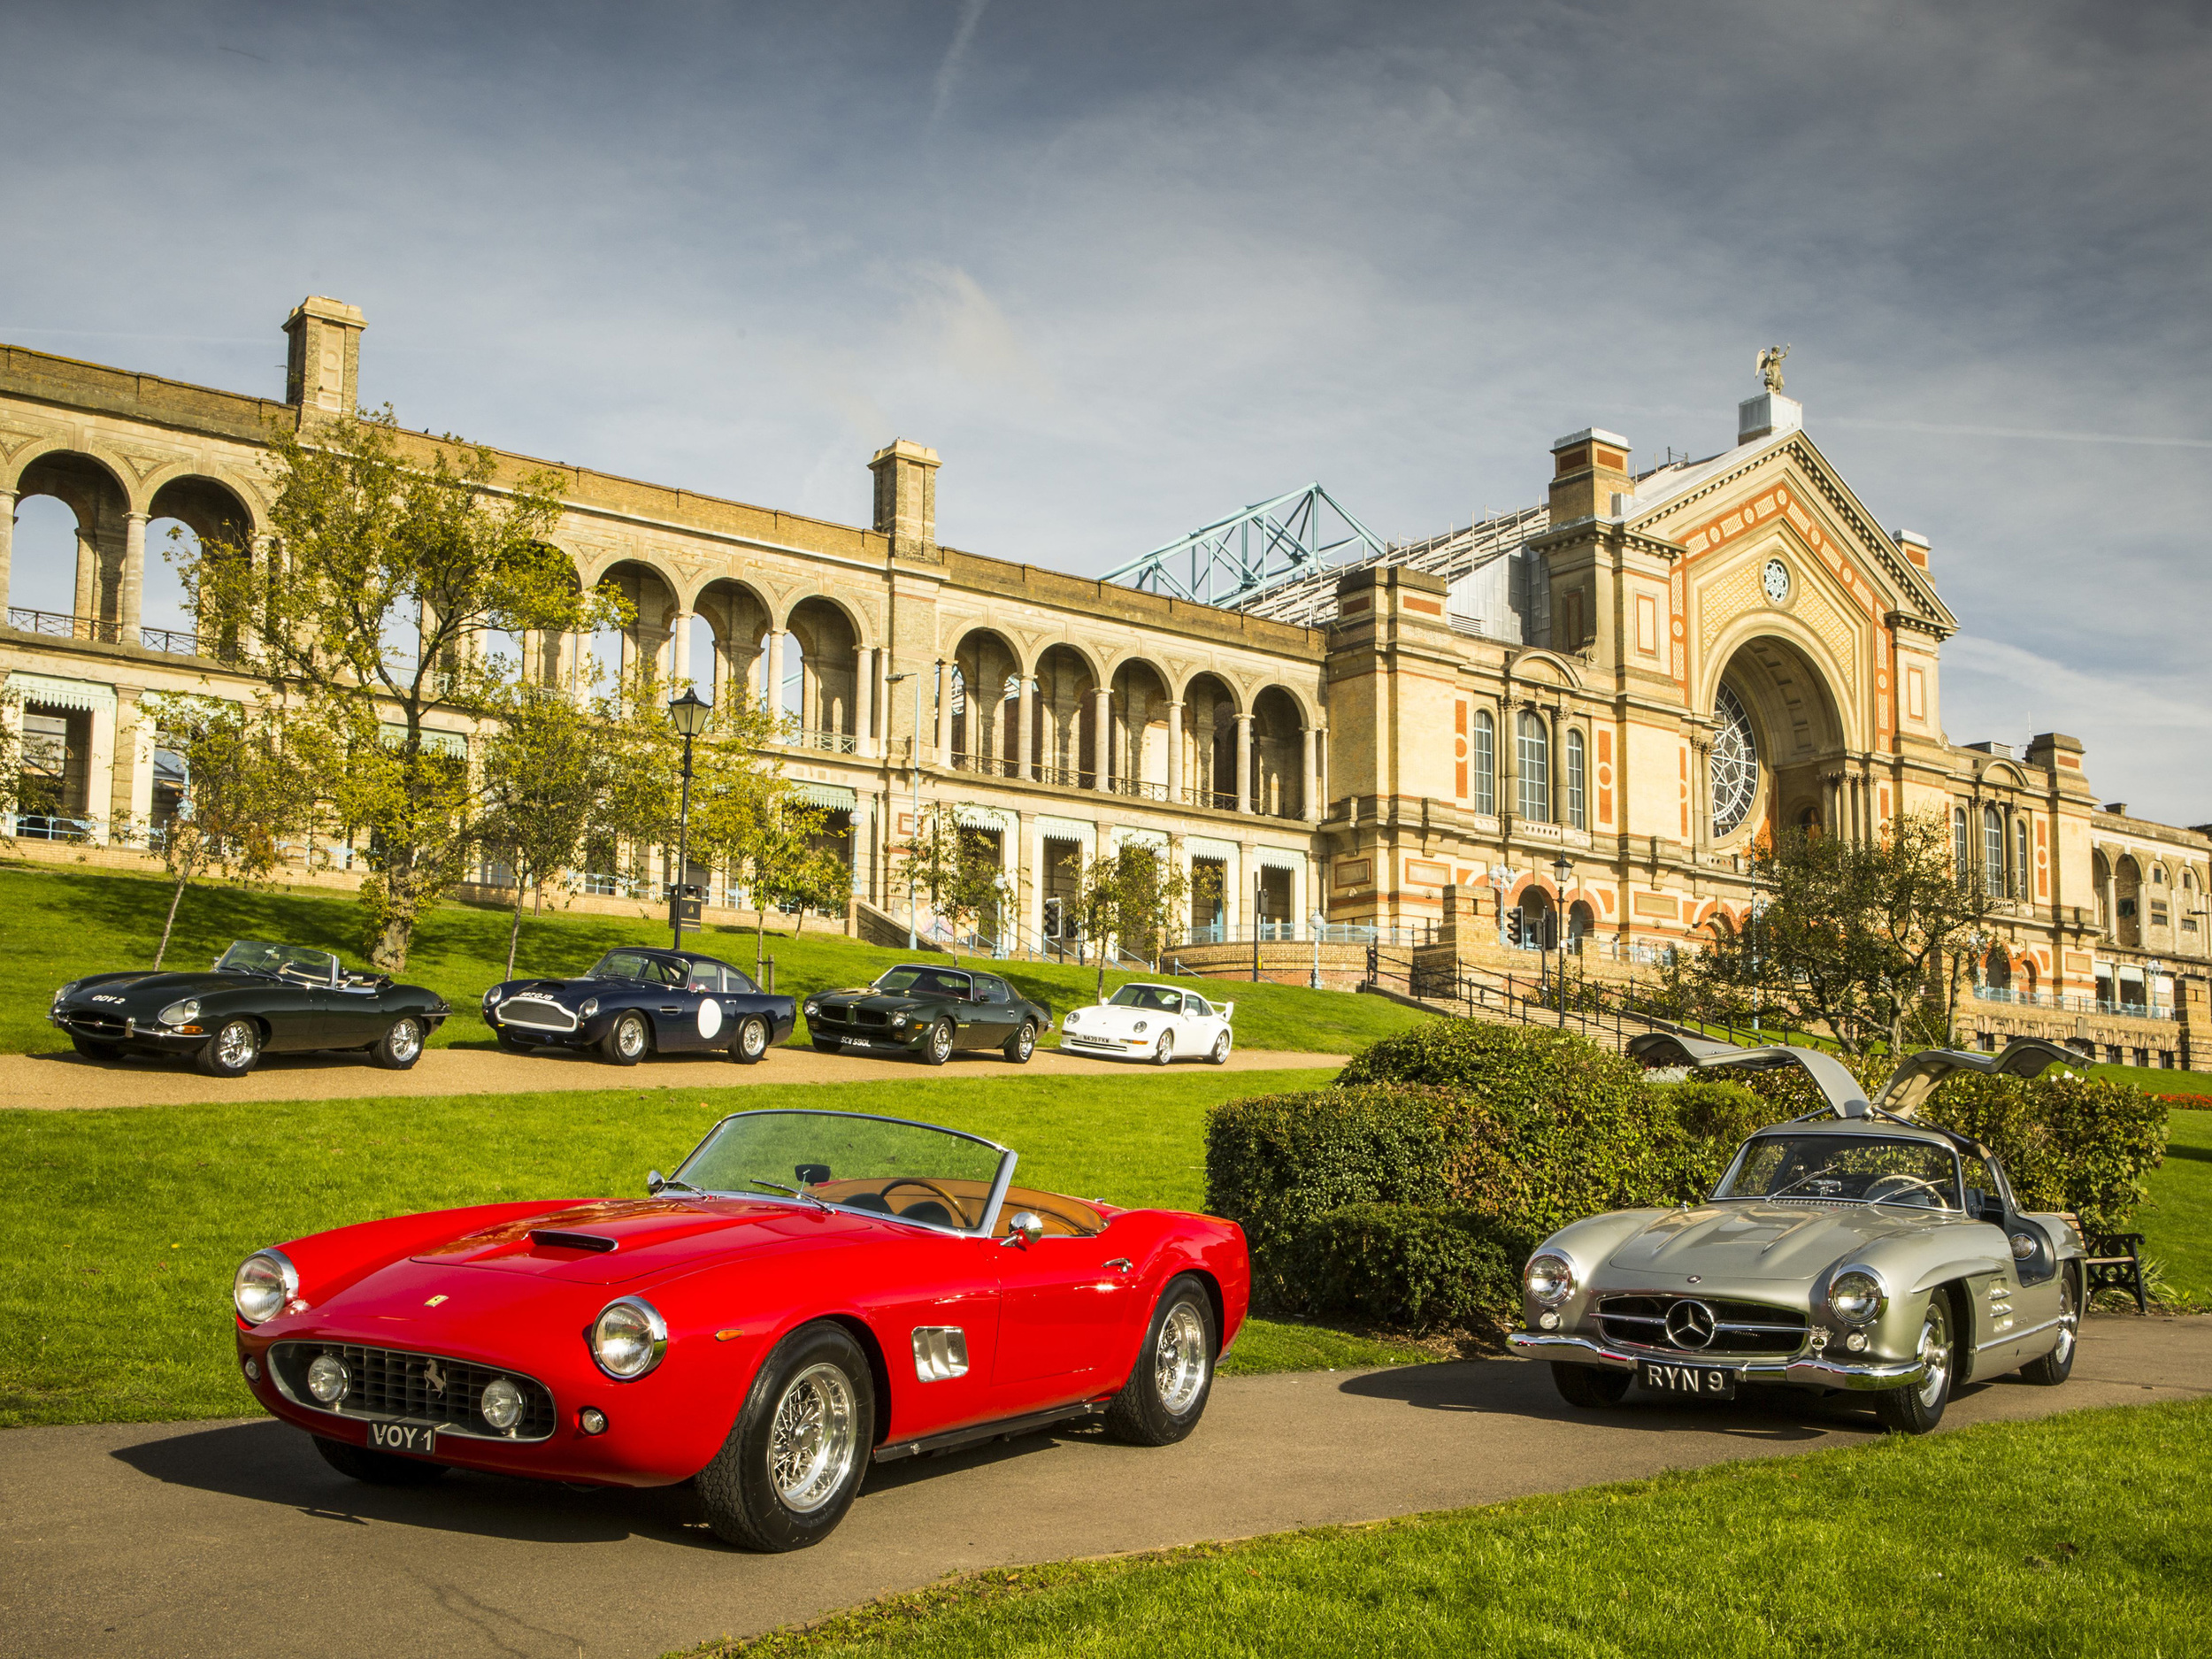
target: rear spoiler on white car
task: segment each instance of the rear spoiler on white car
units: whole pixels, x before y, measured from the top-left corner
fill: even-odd
[[[1236,1003],[1233,1002],[1220,1003],[1217,1005],[1217,1011],[1225,1021],[1233,1021]]]

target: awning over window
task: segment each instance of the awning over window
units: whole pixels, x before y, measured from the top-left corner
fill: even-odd
[[[118,700],[112,685],[17,671],[9,674],[5,689],[9,697],[44,706],[112,714]]]
[[[1255,849],[1257,863],[1262,867],[1297,871],[1305,868],[1308,863],[1308,855],[1301,850],[1262,846]]]
[[[857,802],[856,792],[851,787],[815,781],[794,780],[793,790],[795,795],[808,804],[833,810],[855,811]]]
[[[426,752],[466,757],[468,746],[466,734],[425,727],[421,733],[423,749]],[[380,722],[380,733],[388,742],[399,743],[405,741],[406,728],[403,722]]]
[[[968,803],[961,803],[956,805],[957,821],[963,827],[994,832],[1005,832],[1012,827],[1011,817],[1002,810],[979,806]]]

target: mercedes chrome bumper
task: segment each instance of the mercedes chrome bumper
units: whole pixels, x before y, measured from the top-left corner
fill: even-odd
[[[1640,1354],[1569,1334],[1519,1331],[1508,1333],[1507,1342],[1513,1350],[1528,1356],[1633,1371],[1641,1358],[1663,1363],[1709,1364],[1737,1372],[1740,1381],[1859,1391],[1886,1390],[1919,1383],[1926,1377],[1925,1363],[1917,1357],[1905,1362],[1843,1362],[1816,1356],[1749,1361],[1708,1359],[1689,1352]]]

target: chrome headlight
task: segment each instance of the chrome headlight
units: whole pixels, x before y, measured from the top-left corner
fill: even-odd
[[[333,1354],[324,1353],[310,1363],[306,1378],[308,1390],[318,1402],[327,1405],[340,1402],[349,1391],[350,1379],[349,1370],[341,1359]]]
[[[169,1025],[181,1025],[197,1019],[202,1006],[196,999],[187,999],[171,1004],[161,1010],[157,1017],[161,1023]]]
[[[1071,1010],[1065,1018],[1064,1024],[1071,1027],[1077,1023],[1079,1017],[1079,1012]]]
[[[257,1251],[244,1260],[237,1270],[234,1280],[234,1303],[241,1317],[251,1325],[259,1325],[276,1317],[297,1294],[300,1281],[296,1267],[280,1251],[272,1248]]]
[[[492,1428],[503,1432],[512,1430],[524,1416],[525,1400],[521,1391],[512,1381],[503,1377],[496,1377],[484,1387],[480,1399],[480,1412]]]
[[[594,997],[585,1001],[578,1010],[580,1018],[589,1018],[598,1011],[600,1005],[600,999]]]
[[[1132,1028],[1133,1034],[1142,1034],[1148,1028],[1148,1022],[1141,1020],[1135,1021]]]
[[[498,994],[497,987],[486,990],[482,999],[482,1005],[488,1010],[496,1007],[500,999]]]
[[[53,993],[52,1004],[58,1006],[60,1002],[78,989],[81,982],[73,981],[63,985]]]
[[[1572,1263],[1562,1255],[1545,1251],[1532,1257],[1525,1270],[1525,1286],[1534,1299],[1548,1306],[1555,1306],[1571,1296],[1575,1287],[1575,1276]]]
[[[895,1028],[902,1028],[909,1025],[909,1016],[902,1011],[893,1015],[890,1024]]]
[[[624,1381],[643,1377],[660,1362],[667,1343],[667,1326],[658,1312],[641,1297],[625,1296],[609,1304],[596,1318],[590,1332],[590,1345],[595,1363],[610,1376]]]
[[[817,1015],[819,1006],[818,1002],[810,999],[803,1006],[803,1012],[806,1018],[810,1020]]]
[[[2033,1256],[2037,1248],[2036,1242],[2031,1235],[2024,1232],[2012,1234],[2010,1238],[2010,1251],[2016,1260],[2025,1261]]]
[[[1867,1269],[1852,1269],[1837,1275],[1831,1282],[1828,1295],[1829,1308],[1841,1322],[1860,1326],[1874,1319],[1881,1311],[1886,1301],[1886,1290],[1878,1278]]]

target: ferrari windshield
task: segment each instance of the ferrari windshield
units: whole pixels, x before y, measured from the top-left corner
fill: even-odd
[[[1147,984],[1127,984],[1120,987],[1109,1001],[1107,1005],[1168,1012],[1179,1012],[1183,1004],[1183,994],[1178,990]]]
[[[1856,1135],[1781,1133],[1757,1136],[1747,1143],[1713,1196],[1717,1198],[1756,1198],[1834,1202],[1844,1202],[1951,1210],[1962,1209],[1956,1157],[1947,1148],[1924,1141]]]
[[[678,985],[684,982],[685,973],[682,968],[657,957],[633,950],[616,950],[608,953],[585,974],[585,978],[641,981],[651,984]]]
[[[275,977],[295,982],[328,986],[335,981],[337,964],[334,955],[326,951],[273,943],[242,941],[234,942],[214,965],[217,971]]]
[[[964,999],[970,995],[971,981],[968,973],[925,965],[903,964],[887,971],[873,983],[873,989],[886,994],[919,996],[941,995]]]
[[[949,1229],[975,1232],[983,1226],[1013,1169],[1015,1154],[978,1138],[910,1121],[849,1113],[772,1110],[737,1114],[718,1125],[677,1171],[674,1184],[714,1195],[783,1194]]]

